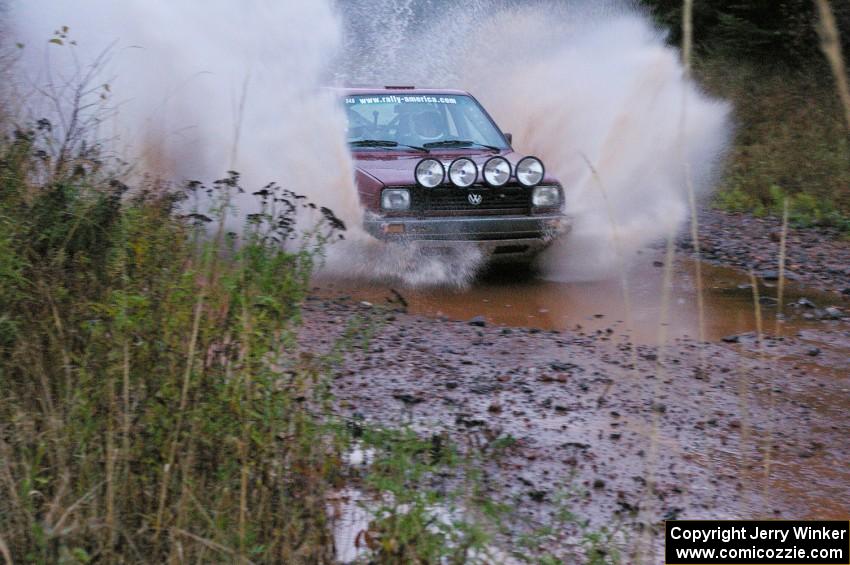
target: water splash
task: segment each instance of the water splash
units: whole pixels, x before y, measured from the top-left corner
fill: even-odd
[[[705,97],[694,83],[686,80],[677,55],[646,17],[627,2],[484,0],[363,0],[296,2],[192,0],[176,3],[163,0],[82,0],[73,4],[38,0],[11,0],[11,33],[26,44],[26,83],[45,84],[45,65],[70,70],[116,40],[108,70],[117,117],[104,133],[115,141],[115,152],[171,179],[214,179],[230,167],[242,171],[249,189],[273,180],[334,210],[352,229],[347,243],[330,252],[329,271],[400,279],[408,284],[467,284],[482,262],[480,256],[429,257],[416,250],[381,244],[359,231],[362,218],[344,135],[344,116],[319,86],[336,83],[407,84],[468,89],[476,95],[505,130],[512,132],[517,150],[540,156],[565,186],[568,212],[575,220],[574,232],[544,255],[544,265],[552,278],[591,279],[616,274],[622,260],[687,220],[688,208],[684,164],[689,162],[698,191],[706,192],[729,135],[728,105]],[[80,45],[72,50],[46,44],[54,29],[67,24]],[[685,97],[688,101],[688,121],[680,120]]]
[[[408,0],[402,12],[418,19],[417,24],[379,17],[382,27],[373,32],[359,23],[373,14],[389,14],[386,0],[359,1],[346,12],[347,47],[343,73],[353,82],[396,83],[464,88],[476,95],[504,130],[514,133],[514,146],[519,151],[540,156],[565,187],[568,213],[575,219],[573,233],[553,246],[542,259],[550,277],[561,279],[593,279],[611,276],[640,249],[680,227],[689,217],[684,165],[689,162],[698,192],[707,192],[730,135],[729,106],[705,96],[694,82],[686,80],[677,50],[670,48],[646,15],[624,2],[463,2],[453,6]],[[687,98],[688,118],[682,122],[683,101]],[[588,163],[599,173],[596,180]]]
[[[475,246],[440,249],[438,256],[429,252],[428,248],[421,247],[414,242],[406,243],[384,242],[365,236],[341,243],[329,249],[328,261],[321,275],[342,279],[369,280],[387,284],[413,287],[438,286],[461,288],[470,285],[485,262],[484,254]]]
[[[209,182],[230,169],[241,171],[247,188],[256,190],[273,180],[319,204],[330,207],[350,225],[360,225],[362,215],[353,182],[352,167],[344,137],[345,119],[331,95],[321,91],[340,43],[340,22],[329,1],[294,2],[202,0],[171,2],[164,0],[83,0],[71,3],[43,0],[12,0],[10,7],[11,32],[26,46],[21,83],[37,88],[73,75],[111,44],[111,60],[98,75],[110,85],[110,98],[114,114],[102,133],[113,140],[113,150],[145,172],[152,172],[170,180],[200,179]],[[65,25],[77,46],[47,44],[54,31]],[[235,204],[247,207],[252,199],[243,198]]]

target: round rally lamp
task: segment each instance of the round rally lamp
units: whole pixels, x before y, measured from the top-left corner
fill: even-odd
[[[427,158],[420,161],[415,168],[415,177],[417,182],[422,186],[426,188],[433,188],[443,183],[445,176],[445,171],[441,162],[432,158]]]
[[[483,171],[484,180],[491,186],[496,187],[501,187],[507,183],[511,174],[511,167],[509,162],[503,157],[496,156],[491,158],[484,164]]]
[[[544,179],[545,169],[542,162],[536,157],[530,156],[524,158],[519,161],[516,167],[516,176],[519,183],[526,187],[534,187]]]
[[[456,186],[462,188],[466,188],[474,184],[477,179],[477,166],[470,158],[461,157],[452,162],[449,168],[449,180]]]

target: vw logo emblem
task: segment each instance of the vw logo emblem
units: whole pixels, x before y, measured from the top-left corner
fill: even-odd
[[[469,193],[468,196],[468,200],[470,204],[476,206],[480,204],[481,204],[483,198],[482,195],[473,193]]]

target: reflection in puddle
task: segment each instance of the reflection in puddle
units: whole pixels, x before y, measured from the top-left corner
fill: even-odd
[[[336,562],[345,564],[357,562],[368,554],[368,546],[370,529],[382,506],[393,507],[393,511],[398,514],[404,514],[412,511],[408,504],[393,504],[393,498],[388,492],[377,498],[369,496],[359,488],[348,486],[327,495],[328,513],[332,520]],[[456,528],[456,524],[464,520],[463,511],[439,504],[434,504],[426,507],[425,511],[430,518],[430,529],[443,532]],[[343,457],[343,461],[350,469],[365,470],[374,462],[377,452],[374,448],[364,448],[360,442],[355,442],[351,449]],[[485,548],[481,555],[471,552],[468,556],[471,561],[478,562],[497,563],[508,565],[520,562],[495,547],[491,546]]]
[[[500,271],[487,276],[470,288],[461,290],[444,288],[400,289],[411,313],[460,320],[481,316],[494,325],[559,330],[581,328],[586,331],[608,331],[625,334],[627,316],[619,280],[570,283],[542,280],[523,272]],[[703,275],[706,339],[717,340],[728,335],[755,331],[756,325],[752,291],[747,275],[737,270],[703,264]],[[645,257],[628,275],[633,339],[639,343],[656,344],[662,299],[662,268],[658,262]],[[699,336],[697,304],[692,261],[679,259],[675,267],[674,281],[670,296],[669,339]],[[802,289],[790,284],[785,289],[785,319],[779,331],[787,335],[822,324],[814,317],[841,298]],[[391,296],[390,289],[362,281],[319,281],[320,295],[349,294],[361,299],[379,304]],[[771,283],[762,283],[759,289],[767,332],[774,332],[777,288]]]
[[[372,516],[364,507],[364,494],[358,490],[353,488],[344,488],[328,496],[329,514],[333,521],[333,534],[336,553],[336,558],[339,563],[352,563],[365,553],[367,548],[360,540],[362,533],[368,530]]]

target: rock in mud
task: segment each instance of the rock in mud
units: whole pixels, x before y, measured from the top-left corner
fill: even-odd
[[[484,317],[479,315],[480,316],[476,316],[469,320],[468,324],[472,326],[479,327],[486,327],[487,323],[486,324],[486,319]]]
[[[835,307],[828,307],[824,309],[824,317],[831,319],[835,319],[835,320],[844,318],[844,314],[839,308]]]
[[[402,402],[407,405],[412,405],[419,404],[425,400],[421,397],[406,393],[399,394],[393,394],[393,398]]]

